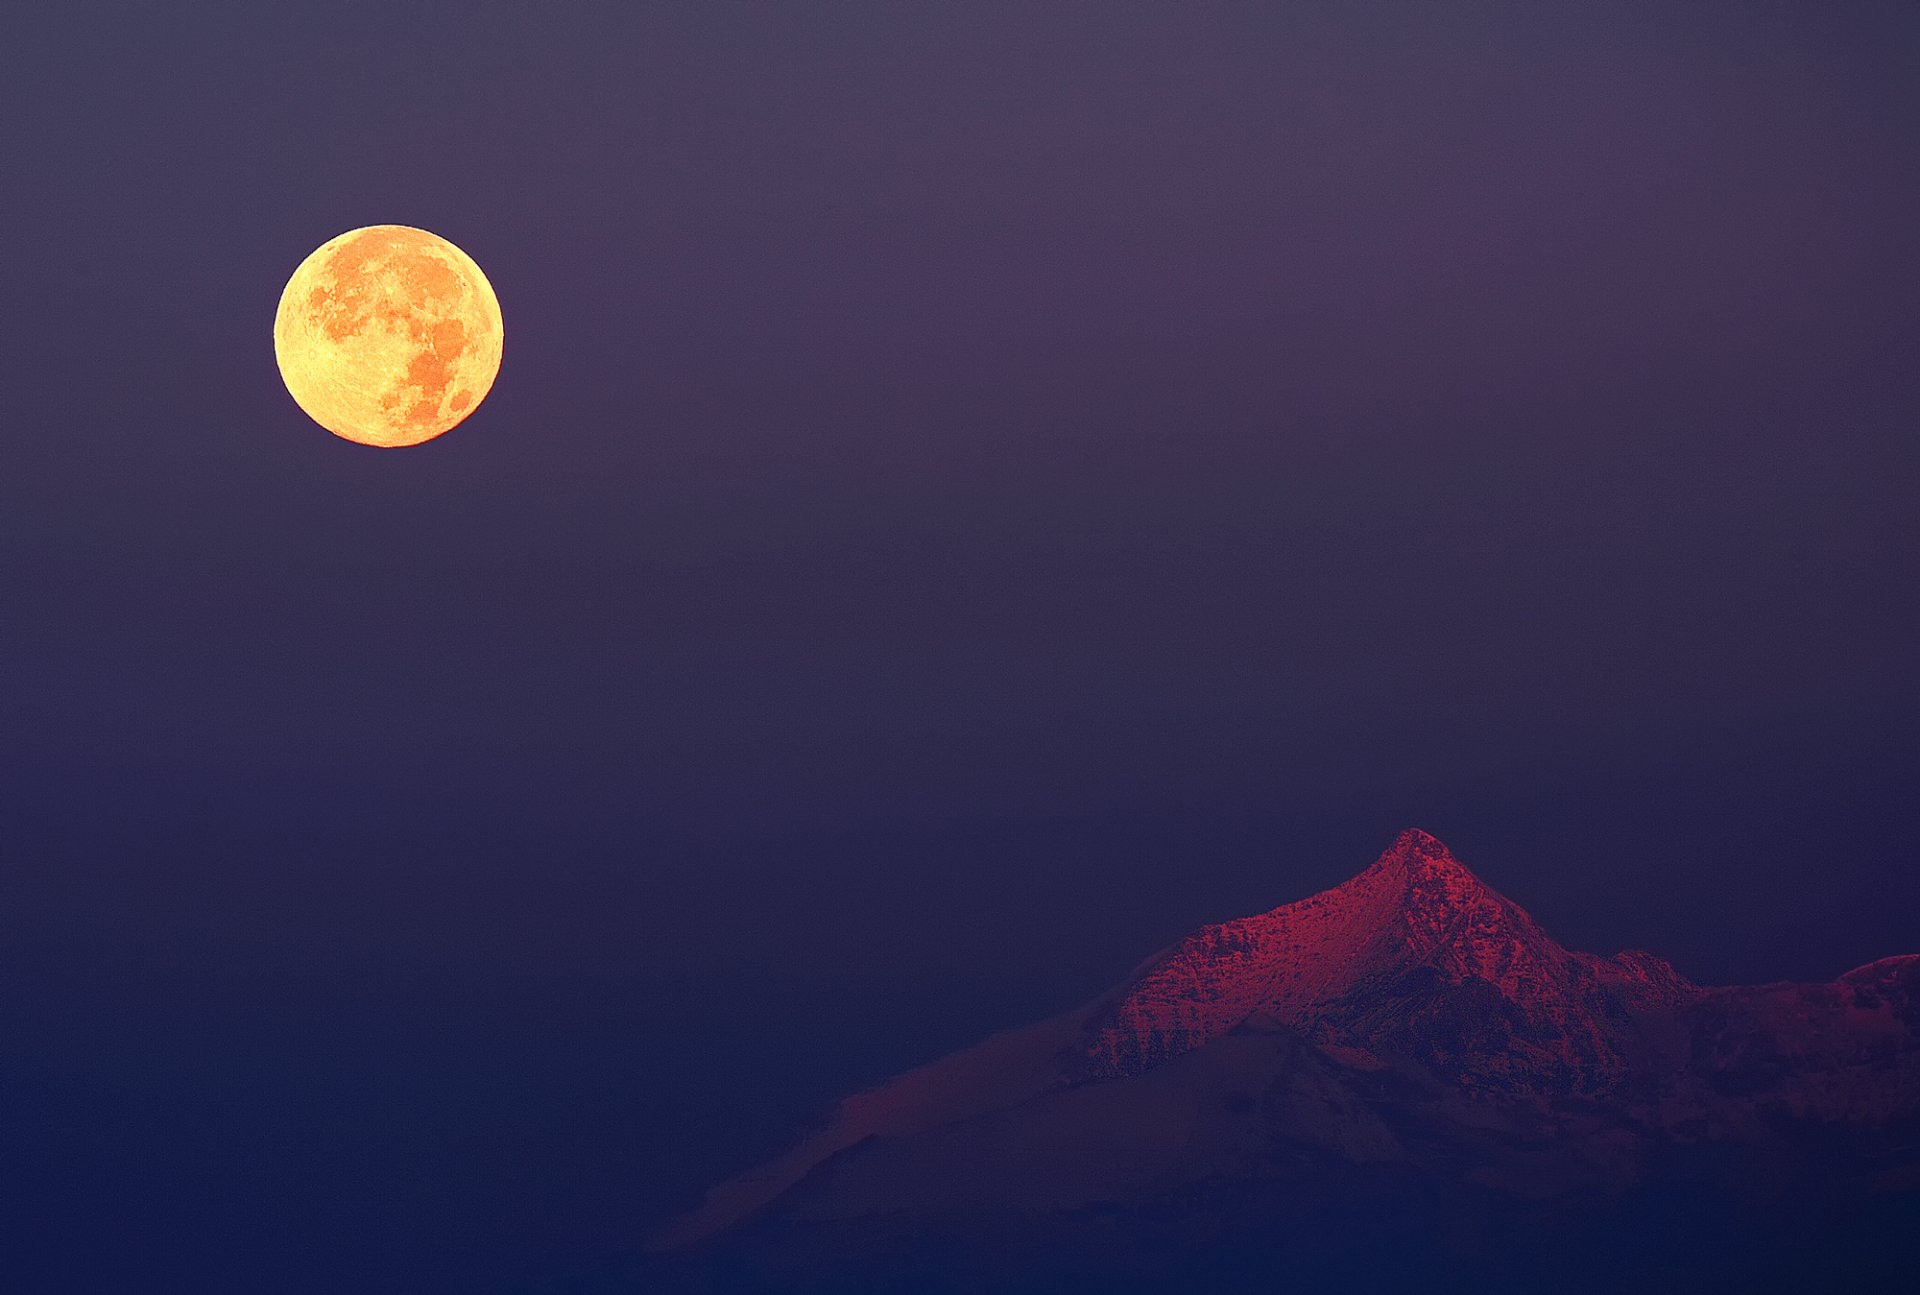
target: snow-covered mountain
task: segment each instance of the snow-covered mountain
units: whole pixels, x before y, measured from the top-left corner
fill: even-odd
[[[1256,916],[1205,927],[1144,962],[1122,985],[1082,1009],[987,1041],[843,1101],[819,1129],[782,1157],[722,1186],[657,1238],[656,1251],[715,1255],[746,1246],[786,1255],[847,1253],[839,1238],[1022,1235],[1033,1254],[1073,1250],[1120,1218],[1204,1231],[1286,1199],[1287,1220],[1389,1182],[1404,1201],[1610,1199],[1664,1184],[1735,1196],[1813,1186],[1824,1198],[1920,1200],[1920,957],[1887,958],[1822,985],[1701,988],[1648,952],[1603,957],[1566,950],[1425,832],[1405,831],[1371,867],[1341,886]]]

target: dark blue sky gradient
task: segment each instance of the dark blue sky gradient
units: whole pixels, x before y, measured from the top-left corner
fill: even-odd
[[[1088,997],[1194,923],[1267,908],[1358,872],[1401,826],[1424,825],[1574,947],[1652,946],[1704,981],[1821,978],[1920,943],[1920,601],[1920,8],[1907,3],[953,4],[27,4],[1,19],[0,624],[0,1072],[0,1285],[20,1291],[438,1295],[499,1289],[621,1242],[857,1085]],[[470,422],[419,450],[376,453],[321,432],[285,396],[271,358],[271,312],[292,267],[332,234],[382,221],[426,226],[466,248],[497,287],[508,329],[501,380]]]

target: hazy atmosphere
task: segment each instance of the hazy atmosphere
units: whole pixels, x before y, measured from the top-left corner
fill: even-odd
[[[714,1182],[774,1153],[837,1097],[1001,1030],[1079,1005],[1197,924],[1262,911],[1352,877],[1408,826],[1427,828],[1574,949],[1654,948],[1703,984],[1821,979],[1920,944],[1920,681],[1920,364],[1920,9],[1909,3],[1585,4],[34,4],[9,11],[0,40],[0,133],[9,288],[0,315],[0,723],[0,1076],[0,1285],[23,1292],[493,1293],[632,1242]],[[441,439],[402,451],[348,445],[305,418],[274,370],[274,303],[302,257],[342,231],[387,221],[437,231],[484,266],[504,315],[504,363],[486,404]]]

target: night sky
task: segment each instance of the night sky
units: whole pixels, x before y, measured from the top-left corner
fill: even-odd
[[[1425,826],[1573,948],[1653,947],[1704,983],[1821,978],[1920,944],[1920,75],[1920,5],[1888,3],[1046,3],[97,5],[31,0],[0,17],[0,725],[0,1286],[15,1292],[447,1295],[503,1290],[623,1245],[862,1084],[1092,997],[1189,927],[1295,899],[1361,870],[1402,826]],[[507,328],[500,381],[472,419],[422,448],[376,452],[327,435],[287,397],[271,352],[272,311],[293,267],[332,235],[375,222],[424,226],[469,251],[498,290]]]

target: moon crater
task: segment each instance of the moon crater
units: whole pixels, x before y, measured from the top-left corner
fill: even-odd
[[[405,226],[384,225],[352,230],[325,243],[301,263],[284,289],[275,321],[275,355],[290,395],[317,423],[345,439],[382,447],[414,445],[443,433],[467,417],[490,390],[501,362],[502,324],[498,301],[480,268],[456,245],[430,232]]]

